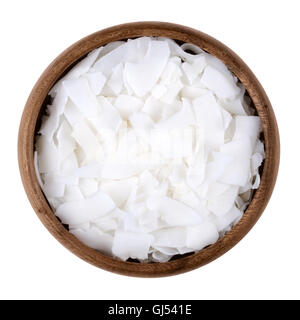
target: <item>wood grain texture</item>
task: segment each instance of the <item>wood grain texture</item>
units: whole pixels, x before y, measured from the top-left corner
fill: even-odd
[[[24,110],[19,130],[18,149],[19,167],[25,190],[33,208],[44,225],[59,242],[79,257],[88,262],[103,269],[124,275],[146,277],[155,277],[172,275],[188,271],[204,265],[214,260],[226,252],[239,242],[248,232],[260,217],[268,202],[272,193],[278,172],[280,147],[279,142],[279,135],[275,116],[269,100],[264,90],[255,76],[244,62],[231,50],[223,44],[211,37],[199,31],[184,26],[161,22],[138,22],[115,26],[92,34],[82,39],[67,49],[54,60],[44,72],[35,85],[29,97]],[[53,213],[46,200],[38,183],[34,168],[33,157],[35,131],[38,117],[45,99],[50,89],[53,85],[69,67],[92,50],[113,41],[141,36],[161,36],[194,44],[222,60],[244,85],[250,96],[261,120],[265,144],[266,155],[260,185],[242,218],[226,235],[214,244],[192,255],[164,263],[153,263],[147,264],[121,261],[103,254],[86,246],[65,229]]]

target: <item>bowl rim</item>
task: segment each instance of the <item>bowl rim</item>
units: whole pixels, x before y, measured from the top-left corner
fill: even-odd
[[[87,36],[76,42],[60,54],[44,71],[34,86],[29,96],[24,109],[19,129],[18,144],[18,158],[20,172],[23,184],[29,200],[38,217],[51,234],[64,246],[80,258],[102,269],[124,275],[143,277],[157,277],[173,275],[189,271],[202,266],[218,258],[232,248],[245,236],[258,220],[270,199],[276,181],[279,165],[280,151],[279,134],[276,119],[270,102],[263,88],[253,73],[237,54],[216,39],[200,31],[181,25],[165,22],[144,21],[123,24],[104,29]],[[145,263],[125,262],[103,254],[86,246],[64,228],[52,211],[39,185],[34,168],[34,138],[36,125],[39,114],[47,95],[54,84],[68,68],[92,50],[113,41],[138,37],[143,36],[160,36],[194,44],[223,61],[226,65],[242,83],[249,94],[260,117],[265,141],[265,151],[266,155],[260,184],[242,218],[235,226],[215,243],[196,253],[179,259],[163,263]]]

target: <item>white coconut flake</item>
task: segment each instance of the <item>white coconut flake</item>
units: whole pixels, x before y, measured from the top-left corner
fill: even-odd
[[[101,92],[106,82],[106,77],[100,72],[95,72],[91,73],[88,73],[85,75],[88,80],[90,88],[94,94],[95,95],[99,95]]]
[[[97,71],[100,71],[104,73],[104,75],[109,75],[112,69],[116,66],[121,63],[126,62],[136,63],[144,57],[147,51],[149,46],[150,38],[145,37],[139,38],[135,40],[129,40],[119,45],[119,42],[113,45],[113,47],[109,44],[103,48],[103,52],[108,52],[101,57],[94,65],[94,69]]]
[[[83,115],[75,105],[69,98],[66,104],[64,111],[64,115],[68,122],[72,127],[78,123],[82,121],[83,121],[84,117]]]
[[[38,158],[38,164],[39,172],[42,173],[54,172],[58,170],[59,168],[59,162],[58,160],[59,156],[59,152],[53,141],[49,142],[46,136],[42,135],[37,137],[36,148],[37,148]]]
[[[120,63],[113,68],[112,73],[108,81],[107,80],[107,85],[112,92],[113,94],[117,95],[121,92],[124,85],[123,82],[123,65],[124,64]]]
[[[224,99],[232,99],[236,97],[236,96],[240,91],[239,86],[238,88],[236,84],[233,77],[227,77],[212,66],[208,65],[205,69],[202,77],[201,80],[205,87],[207,88],[216,94],[219,98]]]
[[[215,225],[209,222],[203,222],[202,224],[191,226],[187,228],[187,232],[186,247],[190,248],[194,250],[200,250],[209,245],[214,243],[218,240],[219,236],[219,234]]]
[[[233,100],[225,101],[220,101],[221,105],[229,112],[234,115],[239,115],[243,116],[246,115],[246,112],[243,106],[243,97],[238,97],[238,98],[232,101]]]
[[[236,223],[242,216],[242,212],[235,206],[233,206],[226,214],[221,216],[217,216],[213,218],[213,222],[214,222],[217,228],[218,232],[221,232],[227,228],[233,223]]]
[[[63,201],[68,202],[78,201],[84,199],[83,193],[81,191],[79,187],[80,186],[74,185],[66,185],[64,190]]]
[[[86,74],[90,69],[96,60],[99,55],[99,54],[103,49],[103,47],[96,49],[89,53],[87,57],[82,60],[67,74],[67,78],[78,78],[82,75]]]
[[[39,170],[38,161],[38,154],[36,150],[34,153],[34,165],[37,178],[38,181],[41,188],[43,189],[43,184],[44,184],[41,178],[41,174]]]
[[[125,179],[121,180],[116,184],[115,181],[111,180],[111,181],[102,182],[100,186],[102,191],[109,195],[117,206],[120,208],[122,208],[127,200],[134,187],[137,183],[137,180],[133,178],[129,179]]]
[[[63,223],[69,224],[78,224],[86,222],[92,220],[96,219],[106,214],[114,209],[115,205],[111,198],[100,190],[92,196],[79,201],[67,202],[58,207],[56,211],[57,216],[61,219]]]
[[[72,128],[70,126],[67,122],[68,121],[63,120],[60,126],[57,131],[56,138],[58,142],[58,152],[59,150],[61,160],[65,159],[72,154],[75,148],[75,140],[71,137],[72,132]]]
[[[191,107],[191,104],[187,99],[183,99],[183,104],[181,110],[180,110],[172,116],[170,117],[166,120],[159,122],[156,126],[157,129],[174,129],[185,128],[191,125],[195,125],[195,117],[193,111]]]
[[[82,242],[88,246],[99,251],[100,251],[105,254],[110,255],[112,254],[112,249],[111,251],[113,241],[113,237],[110,235],[102,232],[96,228],[91,228],[86,231],[80,230],[82,229],[77,228],[70,231],[77,238]]]
[[[220,107],[217,103],[215,97],[210,93],[197,98],[193,101],[193,105],[195,112],[197,121],[204,131],[205,143],[209,147],[215,149],[221,146],[224,142],[224,130],[225,132],[224,122],[221,111]]]
[[[88,197],[92,195],[96,192],[97,192],[98,188],[98,182],[96,179],[90,178],[80,178],[79,181],[79,186],[80,190],[85,197]]]
[[[114,104],[114,105],[117,109],[124,120],[128,119],[130,115],[140,110],[143,105],[143,101],[136,97],[127,95],[119,95],[116,100]]]
[[[89,119],[93,124],[95,129],[100,135],[100,137],[103,133],[103,129],[109,129],[107,130],[117,131],[121,124],[122,120],[119,113],[114,106],[110,103],[108,99],[102,96],[98,97],[98,101],[100,106],[99,116],[94,118]]]
[[[45,175],[44,177],[44,181],[43,190],[46,196],[52,198],[58,198],[63,197],[65,188],[65,184],[60,180],[58,178],[57,180],[55,176],[51,175]]]
[[[176,248],[185,246],[187,241],[187,230],[186,228],[178,227],[175,227],[171,228],[165,228],[151,233],[154,237],[153,246],[156,247],[158,246],[163,247]]]
[[[92,51],[55,84],[49,93],[53,100],[46,108],[35,142],[34,163],[38,181],[54,213],[64,224],[68,224],[70,232],[83,243],[93,249],[125,261],[130,258],[144,262],[167,262],[175,255],[199,251],[216,242],[240,220],[251,200],[253,189],[259,188],[261,168],[265,157],[264,143],[260,140],[261,126],[260,120],[243,86],[222,61],[190,43],[179,45],[173,40],[160,37],[142,37],[132,40],[113,42]]]
[[[170,51],[168,46],[166,42],[162,41],[151,41],[148,48],[147,52],[145,56],[142,60],[137,63],[129,63],[129,62],[125,64],[124,73],[128,83],[136,94],[137,96],[142,97],[153,88],[155,84],[158,80],[163,71],[163,70],[167,63],[169,57]]]
[[[119,231],[115,233],[112,249],[113,254],[119,257],[123,260],[127,260],[129,257],[135,259],[144,260],[148,258],[148,254],[150,246],[153,240],[153,236],[146,234],[127,232]]]
[[[84,152],[87,159],[91,160],[95,159],[99,154],[100,156],[101,147],[99,141],[90,128],[87,123],[83,122],[76,124],[72,133],[72,136],[81,147]]]
[[[204,55],[200,55],[197,59],[194,59],[192,63],[188,62],[184,62],[182,65],[182,69],[183,69],[188,80],[190,85],[192,85],[199,75],[201,73],[202,73],[207,64],[206,63],[205,57]]]
[[[151,210],[157,210],[161,215],[161,219],[166,222],[168,226],[188,226],[197,223],[201,222],[201,217],[197,213],[197,212],[188,206],[178,201],[172,199],[168,197],[158,196],[150,196],[147,200],[147,207]]]
[[[76,106],[82,113],[88,117],[97,115],[97,100],[90,88],[89,84],[87,79],[83,78],[78,79],[74,79],[64,80],[63,85],[69,97]]]
[[[258,116],[236,116],[235,121],[235,132],[233,138],[233,140],[239,140],[243,138],[250,138],[253,146],[257,140],[260,130],[260,120]]]
[[[207,207],[213,214],[217,216],[221,216],[227,213],[232,207],[238,193],[238,187],[236,186],[232,186],[222,193],[217,196],[219,197],[208,198],[208,202]]]

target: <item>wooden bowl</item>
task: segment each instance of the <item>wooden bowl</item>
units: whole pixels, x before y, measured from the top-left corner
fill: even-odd
[[[25,190],[33,208],[44,225],[59,242],[79,257],[96,266],[106,270],[125,275],[145,277],[153,277],[173,275],[191,270],[207,264],[225,253],[241,240],[253,226],[261,215],[269,200],[276,180],[279,163],[279,134],[274,113],[266,93],[254,75],[245,63],[230,49],[215,39],[199,31],[187,27],[169,23],[155,22],[138,22],[119,25],[92,34],[80,40],[67,49],[56,58],[43,73],[35,85],[29,97],[24,110],[19,130],[18,147],[19,167]],[[108,256],[86,246],[70,233],[66,229],[55,216],[48,203],[40,187],[35,173],[33,157],[34,149],[34,139],[36,130],[39,126],[39,119],[45,105],[45,100],[49,91],[55,82],[60,78],[77,62],[92,50],[113,41],[137,37],[142,36],[161,36],[185,42],[190,42],[200,47],[209,53],[221,59],[243,84],[251,98],[261,120],[266,156],[263,166],[260,186],[256,191],[250,204],[240,221],[223,237],[214,244],[194,254],[164,263],[147,263],[124,262]]]

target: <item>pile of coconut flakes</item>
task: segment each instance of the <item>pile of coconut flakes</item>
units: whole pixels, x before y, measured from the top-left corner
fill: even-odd
[[[143,37],[137,39],[110,43],[93,51],[68,72],[66,76],[57,82],[50,92],[53,102],[48,106],[36,139],[35,163],[40,185],[56,216],[69,227],[69,231],[88,246],[106,254],[125,260],[130,258],[145,262],[166,262],[175,255],[197,251],[215,242],[239,220],[249,203],[253,189],[259,188],[260,178],[258,169],[264,158],[264,144],[258,139],[261,129],[259,116],[255,116],[242,85],[220,60],[191,44],[179,45],[171,39]]]

